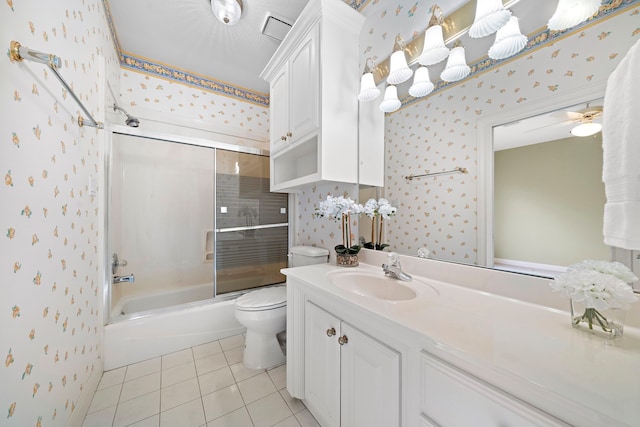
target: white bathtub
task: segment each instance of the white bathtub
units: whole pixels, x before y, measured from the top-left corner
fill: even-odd
[[[120,321],[121,316],[130,315],[134,313],[138,313],[182,304],[211,299],[213,292],[213,283],[205,283],[190,286],[167,290],[153,294],[127,296],[123,298],[112,308],[111,315],[111,323]]]
[[[201,301],[147,313],[138,317],[128,318],[122,315],[121,319],[104,327],[104,371],[109,370],[156,357],[165,354],[245,332],[245,328],[240,325],[235,318],[234,311],[235,299],[221,299]],[[147,297],[129,298],[114,308],[113,313],[136,312],[142,307],[149,308],[163,301],[163,298],[176,297],[175,293],[171,292],[172,296],[160,294]],[[211,285],[207,284],[207,289],[211,293]]]

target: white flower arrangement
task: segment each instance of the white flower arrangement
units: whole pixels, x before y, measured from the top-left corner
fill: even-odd
[[[330,220],[341,221],[342,239],[344,244],[335,246],[336,253],[341,254],[357,254],[361,248],[359,245],[351,245],[352,238],[351,233],[351,214],[359,215],[363,211],[364,207],[348,197],[340,196],[335,197],[328,194],[326,200],[320,202],[314,213],[315,217],[330,219]]]
[[[382,243],[383,220],[389,220],[398,210],[390,204],[388,200],[381,198],[377,201],[372,198],[366,202],[363,208],[363,213],[372,220],[372,227],[371,242],[364,244],[365,248],[372,249],[381,250],[390,245]]]
[[[586,308],[583,314],[575,316],[572,320],[574,326],[584,321],[588,323],[589,329],[593,329],[594,324],[598,325],[606,332],[610,332],[612,327],[607,319],[599,312],[610,309],[628,309],[631,303],[638,301],[638,297],[634,293],[632,288],[629,284],[638,280],[637,276],[623,264],[616,262],[586,260],[579,263],[571,265],[566,272],[559,275],[550,283],[551,288],[556,291],[576,302],[582,302]]]

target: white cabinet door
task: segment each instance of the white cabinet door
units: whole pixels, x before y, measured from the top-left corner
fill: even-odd
[[[289,60],[290,80],[289,88],[290,92],[289,120],[288,139],[294,144],[300,141],[304,141],[309,134],[317,131],[319,125],[318,106],[321,101],[318,97],[318,76],[319,72],[318,55],[318,26],[315,26],[305,37]]]
[[[271,152],[274,153],[284,148],[288,145],[288,140],[286,135],[289,130],[289,78],[288,65],[284,65],[270,84],[270,126]]]
[[[348,324],[342,322],[341,327],[342,338],[341,353],[341,426],[346,427],[391,427],[400,426],[400,354]]]
[[[337,341],[340,325],[340,320],[307,300],[305,304],[305,343],[304,347],[305,373],[305,403],[323,427],[336,427],[340,425],[340,346]]]

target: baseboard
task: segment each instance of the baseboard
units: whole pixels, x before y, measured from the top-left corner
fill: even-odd
[[[69,427],[76,427],[81,426],[88,412],[94,395],[100,382],[103,372],[103,368],[102,359],[99,359],[99,369],[95,369],[91,374],[87,382],[83,388],[82,393],[76,404],[75,408],[67,421],[66,426]]]

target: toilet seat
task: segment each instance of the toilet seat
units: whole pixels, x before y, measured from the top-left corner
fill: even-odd
[[[276,286],[267,288],[256,290],[243,295],[236,300],[235,305],[236,309],[243,311],[260,311],[276,309],[286,306],[286,286]]]

